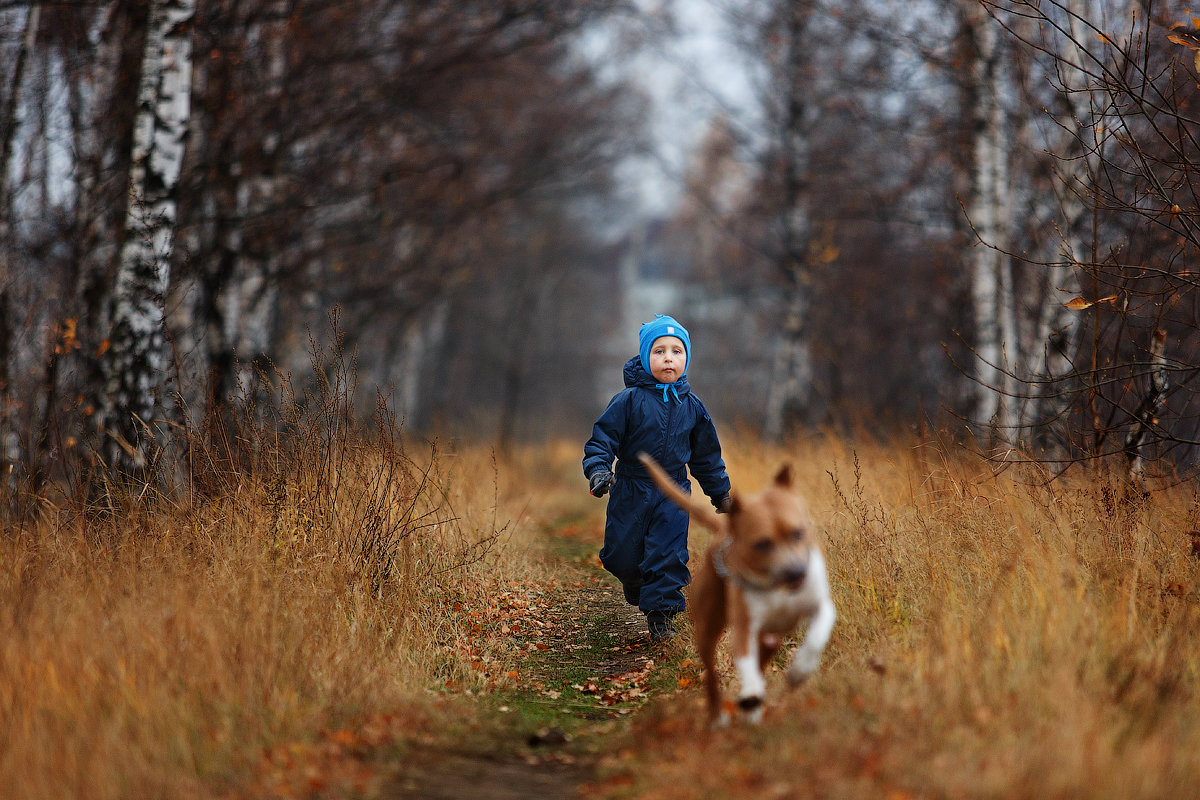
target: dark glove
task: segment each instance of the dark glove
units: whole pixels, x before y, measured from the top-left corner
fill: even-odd
[[[727,492],[722,496],[718,498],[711,498],[713,504],[716,509],[717,513],[721,514],[728,513],[732,500],[730,493]]]
[[[594,472],[590,477],[590,492],[593,496],[598,497],[604,496],[612,485],[615,479],[612,473],[606,470],[601,469]]]

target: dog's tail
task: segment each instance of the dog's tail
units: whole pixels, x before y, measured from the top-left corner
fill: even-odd
[[[648,471],[655,483],[666,496],[682,509],[686,511],[698,523],[714,531],[718,530],[721,525],[720,518],[714,509],[685,493],[655,460],[648,454],[644,452],[638,452],[638,458]]]

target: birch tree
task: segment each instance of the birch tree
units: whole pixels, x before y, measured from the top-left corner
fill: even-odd
[[[26,12],[24,33],[13,66],[6,101],[0,108],[0,483],[8,481],[20,451],[15,414],[16,400],[12,381],[13,345],[14,340],[12,298],[13,271],[11,243],[13,239],[13,198],[9,166],[14,149],[25,69],[35,45],[41,10],[39,6],[31,6]]]
[[[1055,95],[1036,104],[1053,122],[1044,144],[1055,160],[1059,255],[1028,265],[1046,277],[1032,304],[1027,363],[1014,377],[1028,385],[1038,413],[1028,423],[1044,431],[1050,428],[1073,448],[1051,453],[1058,462],[1123,454],[1132,480],[1142,482],[1146,461],[1173,448],[1197,446],[1197,408],[1188,384],[1197,374],[1195,261],[1200,254],[1195,186],[1200,166],[1195,154],[1200,132],[1190,112],[1200,94],[1195,75],[1200,44],[1200,19],[1167,6],[1159,10],[1121,0],[1058,0],[1014,3],[1000,15],[1017,45],[1043,60],[1041,78]]]
[[[1063,383],[1075,370],[1084,317],[1070,309],[1071,301],[1080,296],[1082,284],[1081,273],[1087,264],[1096,262],[1096,252],[1084,238],[1093,196],[1092,185],[1107,134],[1103,128],[1100,101],[1088,85],[1082,46],[1086,32],[1075,10],[1083,6],[1082,0],[1067,0],[1072,13],[1068,14],[1062,59],[1057,62],[1059,123],[1064,145],[1056,188],[1061,212],[1059,260],[1048,267],[1044,293],[1039,304],[1032,343],[1041,350],[1034,353],[1033,377],[1036,382],[1036,402],[1030,421],[1044,430],[1051,421],[1062,419],[1070,403],[1071,393]]]
[[[814,83],[810,75],[808,59],[811,52],[807,34],[816,2],[804,1],[783,3],[778,28],[782,48],[777,83],[781,105],[777,122],[781,179],[781,203],[778,222],[780,233],[778,262],[783,281],[783,318],[767,396],[764,431],[769,438],[778,438],[797,422],[810,421],[815,400],[813,393],[813,372],[810,337],[810,295],[813,276],[808,252],[811,233],[811,192],[810,179],[812,131],[819,117],[819,106],[812,94]]]
[[[3,297],[13,308],[31,307],[29,322],[5,315],[7,325],[31,324],[37,336],[17,337],[19,398],[33,423],[20,422],[51,475],[71,477],[73,456],[95,453],[126,473],[153,462],[165,382],[178,376],[187,409],[234,401],[263,356],[301,376],[309,374],[304,327],[339,303],[353,324],[347,341],[364,343],[373,369],[367,379],[384,387],[398,378],[410,406],[437,410],[435,379],[428,383],[407,365],[435,363],[445,339],[447,294],[475,272],[495,269],[488,259],[529,215],[530,198],[554,189],[560,207],[597,192],[637,120],[622,86],[602,81],[572,46],[589,23],[625,7],[619,0],[428,3],[361,0],[336,5],[312,0],[221,0],[200,4],[113,1],[81,4],[9,4],[0,10],[1,91],[19,85],[38,113],[53,100],[70,108],[70,127],[18,137],[18,151],[42,158],[44,141],[63,142],[65,179],[53,174],[34,187],[19,223],[42,232],[36,241],[20,230],[0,248],[23,257],[17,289]],[[32,10],[42,15],[30,69],[37,81],[14,76],[17,30]],[[188,36],[201,43],[191,98],[186,90]],[[41,183],[71,192],[58,205],[38,207]],[[164,290],[169,298],[170,337],[163,332]],[[182,169],[178,160],[185,126],[188,142]],[[403,333],[397,348],[385,343],[394,330]]]
[[[1165,352],[1166,332],[1158,328],[1153,335],[1149,355],[1149,387],[1134,411],[1132,419],[1123,444],[1123,449],[1128,465],[1129,480],[1145,485],[1145,461],[1143,448],[1153,435],[1154,428],[1158,425],[1158,417],[1163,407],[1169,384],[1169,371]]]
[[[1122,51],[1118,46],[1112,53],[1096,50],[1094,40],[1120,42],[1128,33],[1129,6],[1123,1],[1112,3],[1101,0],[1069,0],[1037,6],[1032,13],[1012,13],[1000,18],[1009,33],[1032,54],[1044,56],[1045,72],[1035,71],[1031,82],[1044,83],[1051,95],[1043,104],[1050,122],[1044,147],[1051,153],[1055,168],[1049,188],[1053,193],[1052,242],[1055,248],[1041,263],[1030,264],[1038,280],[1032,280],[1026,306],[1031,319],[1021,345],[1025,357],[1025,373],[1016,377],[1030,384],[1028,412],[1019,423],[1033,429],[1047,456],[1058,458],[1068,457],[1069,426],[1065,425],[1069,409],[1078,394],[1085,366],[1078,361],[1086,315],[1080,312],[1085,274],[1092,273],[1106,245],[1097,226],[1102,204],[1095,185],[1111,152],[1116,127],[1110,124],[1111,102],[1096,75],[1107,68],[1103,63]],[[1116,29],[1098,36],[1089,19],[1115,18]],[[1036,85],[1026,88],[1036,100],[1042,96]],[[1026,121],[1027,128],[1036,124],[1031,114]]]
[[[125,231],[112,297],[111,335],[103,363],[105,379],[104,405],[100,414],[101,429],[106,437],[102,452],[109,467],[126,474],[147,468],[155,445],[155,427],[161,420],[163,379],[171,362],[163,327],[163,304],[169,280],[169,261],[176,218],[175,188],[180,175],[189,113],[191,69],[190,31],[188,25],[194,13],[194,0],[153,0],[148,18],[140,76]]]
[[[283,162],[280,105],[286,89],[285,29],[290,8],[283,2],[242,3],[235,0],[221,0],[197,8],[194,48],[210,55],[195,65],[191,121],[180,194],[179,241],[172,260],[169,325],[175,337],[183,404],[191,431],[226,441],[226,407],[254,394],[262,362],[273,352],[279,291],[279,247],[272,245],[280,184],[288,182]]]
[[[970,69],[966,92],[972,144],[972,180],[964,209],[977,239],[968,257],[974,325],[975,381],[975,405],[973,419],[989,447],[1005,445],[1014,437],[1016,418],[1012,400],[1015,395],[1009,349],[1017,345],[1014,303],[1011,224],[1012,206],[1011,154],[1012,134],[1007,103],[1011,93],[1011,79],[1002,28],[983,4],[968,0],[962,18]]]

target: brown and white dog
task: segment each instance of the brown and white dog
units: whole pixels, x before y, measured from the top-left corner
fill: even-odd
[[[746,498],[734,495],[727,514],[719,515],[709,506],[690,498],[647,453],[638,456],[664,494],[687,512],[697,522],[718,534],[694,579],[689,601],[696,646],[706,671],[706,684],[710,721],[723,718],[720,681],[715,669],[716,648],[727,626],[731,631],[732,658],[741,683],[737,705],[748,722],[760,721],[765,690],[764,668],[781,648],[784,636],[796,631],[801,622],[808,621],[805,637],[793,652],[786,676],[793,687],[815,672],[835,622],[836,612],[831,599],[825,565],[808,511],[801,497],[794,491],[791,470],[786,464],[777,474],[771,487]]]

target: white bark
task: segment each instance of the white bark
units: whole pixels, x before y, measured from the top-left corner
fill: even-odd
[[[150,9],[139,86],[125,235],[113,290],[113,309],[110,347],[105,359],[105,405],[103,422],[110,439],[103,448],[109,465],[123,471],[144,468],[150,451],[149,428],[158,418],[162,381],[170,361],[163,328],[163,303],[169,281],[169,259],[176,218],[174,190],[181,170],[190,104],[191,57],[188,24],[194,12],[194,0],[154,0]]]
[[[782,89],[786,96],[781,132],[784,157],[781,265],[785,280],[784,319],[774,361],[765,409],[764,436],[776,440],[786,433],[789,426],[799,421],[813,422],[813,373],[808,323],[811,278],[808,255],[811,226],[810,212],[811,194],[808,186],[811,170],[810,134],[820,111],[811,96],[812,88],[804,73],[806,57],[806,31],[812,9],[807,2],[791,3],[785,23],[788,51]]]
[[[11,249],[7,245],[12,241],[14,217],[13,213],[10,162],[17,136],[18,112],[21,102],[26,62],[33,51],[40,18],[41,6],[34,5],[27,11],[25,33],[8,89],[9,98],[7,107],[0,110],[0,188],[0,486],[10,480],[12,466],[21,456],[20,440],[15,422],[15,402],[12,396],[11,380],[13,352],[13,335],[10,292],[14,271],[11,264]]]
[[[812,368],[810,352],[804,328],[808,311],[809,299],[806,287],[800,287],[792,293],[777,348],[772,371],[772,378],[767,394],[764,433],[768,438],[778,439],[785,433],[789,417],[801,407],[811,402],[812,386]]]
[[[279,295],[279,254],[268,252],[256,238],[254,220],[266,218],[277,205],[280,186],[274,161],[278,158],[279,136],[269,133],[243,161],[239,137],[225,126],[236,124],[237,114],[198,119],[189,132],[189,148],[197,159],[216,158],[222,170],[194,191],[200,206],[193,219],[180,221],[190,231],[186,251],[194,256],[194,273],[185,283],[172,280],[171,321],[180,345],[176,357],[184,361],[181,390],[193,429],[200,430],[219,418],[218,408],[233,405],[257,391],[263,357],[273,353]],[[271,4],[246,20],[245,40],[267,51],[267,67],[259,77],[264,104],[270,105],[283,94],[286,65],[282,32],[275,29],[288,14],[282,6]],[[198,64],[194,92],[222,97],[230,90],[231,78],[219,64],[214,72]],[[230,150],[217,154],[219,137],[232,136],[236,141],[223,145]]]
[[[1060,265],[1052,269],[1041,305],[1036,336],[1042,352],[1033,372],[1039,389],[1033,422],[1045,423],[1062,417],[1071,397],[1063,379],[1079,373],[1075,360],[1087,315],[1068,308],[1066,303],[1082,294],[1082,273],[1095,259],[1094,248],[1085,240],[1091,199],[1094,194],[1094,178],[1103,162],[1109,137],[1104,128],[1103,93],[1089,85],[1086,47],[1096,49],[1095,36],[1085,22],[1099,18],[1098,5],[1087,0],[1066,0],[1067,29],[1058,58],[1059,90],[1065,112],[1058,121],[1065,142],[1060,149],[1060,182],[1058,188],[1061,223]],[[1112,40],[1127,45],[1121,38],[1127,34],[1130,3],[1115,7],[1117,23]]]
[[[1161,328],[1154,332],[1150,353],[1150,384],[1135,413],[1124,443],[1124,451],[1127,458],[1129,468],[1128,475],[1130,480],[1140,483],[1144,481],[1144,448],[1151,435],[1151,427],[1159,422],[1157,418],[1163,406],[1168,385],[1168,373],[1165,352],[1166,333]]]
[[[1086,41],[1087,33],[1083,21],[1086,11],[1083,0],[1068,0],[1068,32],[1059,61],[1060,90],[1067,116],[1059,121],[1065,139],[1060,182],[1057,186],[1061,218],[1059,266],[1052,267],[1039,308],[1034,339],[1041,352],[1034,353],[1033,377],[1037,383],[1037,399],[1030,422],[1046,424],[1063,416],[1070,398],[1064,380],[1077,371],[1074,360],[1080,341],[1085,316],[1067,307],[1067,302],[1081,294],[1081,265],[1095,261],[1082,235],[1087,224],[1088,206],[1084,200],[1092,195],[1092,179],[1101,153],[1103,133],[1097,129],[1094,97],[1087,87],[1087,77],[1082,68],[1084,55],[1081,44]]]
[[[975,51],[971,72],[973,96],[973,176],[966,210],[978,239],[970,255],[969,267],[975,329],[976,390],[974,423],[988,435],[990,447],[1011,442],[1015,429],[1013,364],[1016,354],[1008,351],[1017,344],[1014,306],[1011,249],[1012,189],[1010,177],[1011,135],[1005,107],[1006,65],[1000,27],[979,5],[968,11],[968,23]]]
[[[237,358],[228,375],[220,376],[228,384],[213,387],[218,402],[230,401],[240,394],[252,392],[257,380],[255,362],[270,351],[275,327],[279,290],[276,271],[268,259],[250,250],[245,241],[246,220],[262,213],[269,206],[274,185],[270,178],[245,180],[239,184],[236,197],[236,211],[219,244],[219,258],[233,264],[227,277],[216,289],[216,296],[211,299],[217,313],[208,332],[211,362],[225,355]]]
[[[423,382],[425,367],[430,353],[440,346],[445,336],[449,309],[448,303],[444,298],[432,304],[427,313],[421,315],[411,323],[404,333],[399,347],[396,362],[396,374],[401,378],[395,400],[396,410],[401,420],[419,417],[421,410],[420,401],[425,389]]]

